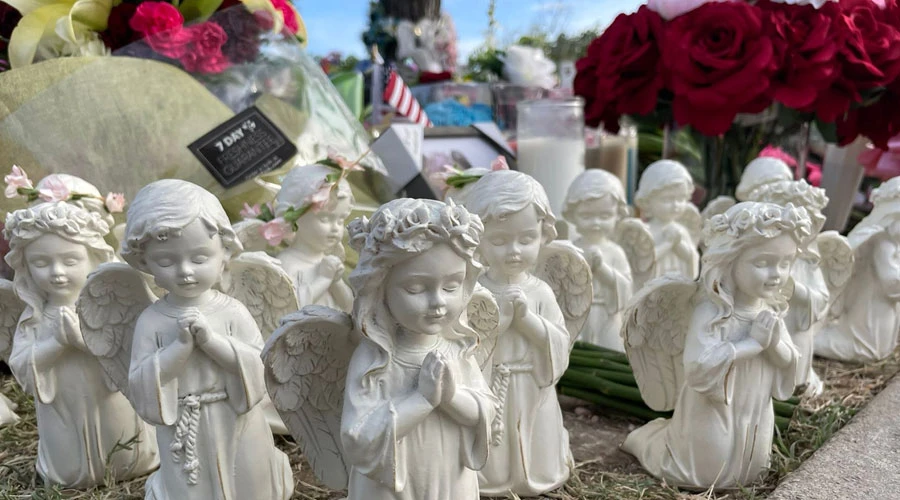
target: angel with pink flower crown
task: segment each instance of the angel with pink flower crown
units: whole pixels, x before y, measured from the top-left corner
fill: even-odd
[[[333,153],[328,160],[314,164],[294,167],[285,177],[273,204],[264,208],[245,207],[245,220],[234,225],[239,237],[248,246],[258,245],[261,236],[271,247],[279,248],[277,259],[288,275],[292,278],[300,307],[308,305],[322,305],[348,312],[352,308],[353,294],[344,279],[344,225],[351,212],[353,201],[352,191],[346,177],[350,172],[362,170],[358,162],[351,162]],[[282,242],[286,242],[288,247],[282,248]]]

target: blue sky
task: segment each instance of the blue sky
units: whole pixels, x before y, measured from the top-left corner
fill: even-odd
[[[554,33],[576,33],[592,27],[606,27],[620,12],[633,12],[645,0],[497,0],[495,15],[499,25],[497,35],[498,43],[502,45],[528,32],[533,26],[538,25]],[[309,37],[309,52],[314,55],[323,55],[335,50],[347,55],[366,56],[360,37],[368,21],[368,0],[293,0],[306,24]],[[442,0],[442,8],[453,16],[457,32],[460,62],[464,62],[468,54],[483,43],[487,26],[487,12],[488,0]]]

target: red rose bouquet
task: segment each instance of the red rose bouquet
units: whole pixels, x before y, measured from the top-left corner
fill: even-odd
[[[826,139],[846,145],[862,134],[882,149],[887,149],[888,139],[900,133],[900,7],[897,0],[758,0],[754,1],[652,0],[633,14],[621,14],[590,46],[585,57],[578,61],[574,92],[585,99],[585,123],[615,130],[622,115],[668,125],[687,126],[708,139],[707,158],[729,159],[739,170],[765,146],[814,124]],[[723,174],[735,180],[741,171],[707,166],[706,176],[719,177],[722,190],[728,189]]]

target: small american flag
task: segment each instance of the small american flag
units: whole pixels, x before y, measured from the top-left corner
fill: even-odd
[[[411,91],[395,70],[389,70],[386,76],[383,97],[384,102],[396,110],[401,115],[416,123],[429,127],[433,126],[427,115],[413,95]]]

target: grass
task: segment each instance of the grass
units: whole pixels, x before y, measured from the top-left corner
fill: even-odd
[[[900,369],[900,353],[884,361],[865,366],[820,360],[814,362],[818,372],[826,382],[826,391],[821,397],[802,401],[800,410],[784,435],[776,435],[770,469],[759,482],[744,489],[722,493],[707,492],[699,494],[680,491],[645,474],[636,466],[617,467],[613,471],[598,461],[585,461],[577,464],[572,477],[564,487],[540,498],[562,500],[763,500],[783,478],[807,459],[879,392]],[[143,500],[143,479],[116,483],[109,477],[107,485],[86,491],[68,490],[43,486],[34,469],[37,446],[37,432],[33,404],[9,376],[0,377],[0,390],[20,406],[17,412],[23,419],[17,425],[0,428],[0,500],[52,500],[61,499],[96,500]],[[294,467],[296,487],[293,499],[312,500],[337,500],[345,497],[340,493],[316,486],[296,444],[291,440],[278,437],[276,441],[278,446],[288,454]]]

